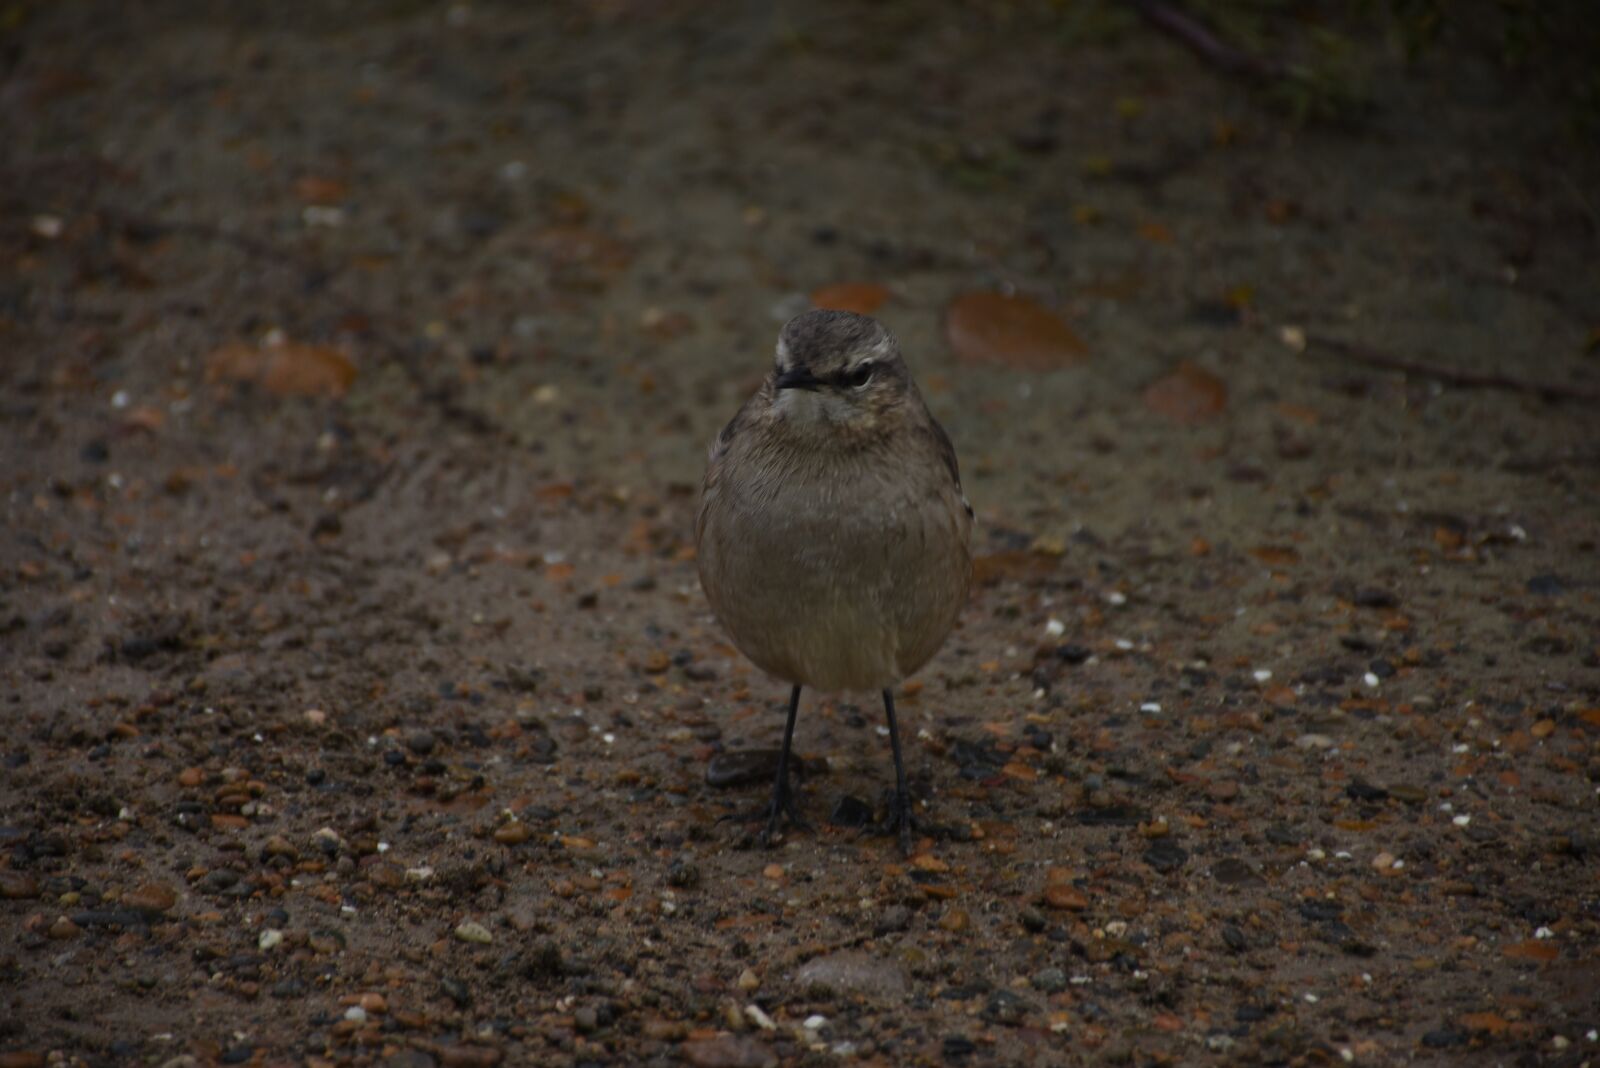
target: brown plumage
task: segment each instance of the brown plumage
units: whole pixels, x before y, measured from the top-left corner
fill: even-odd
[[[910,823],[890,689],[931,659],[955,624],[966,598],[971,572],[971,512],[962,495],[954,449],[925,405],[892,335],[873,319],[844,312],[812,311],[789,322],[779,336],[775,368],[712,445],[696,529],[699,571],[710,605],[738,648],[762,669],[793,684],[789,727],[780,764],[786,765],[799,689],[882,691],[894,742],[899,790],[892,818],[906,841]],[[770,834],[782,810],[793,816],[782,770],[767,823]]]

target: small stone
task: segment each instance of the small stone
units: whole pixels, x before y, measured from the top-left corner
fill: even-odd
[[[69,918],[65,916],[60,916],[50,925],[46,932],[49,938],[55,940],[65,940],[73,938],[81,932],[81,928]]]
[[[496,827],[492,835],[495,841],[503,845],[518,845],[527,841],[531,836],[531,832],[525,823],[515,820],[511,820]]]
[[[1036,908],[1029,906],[1021,909],[1018,914],[1019,921],[1024,929],[1032,933],[1038,933],[1044,931],[1048,925],[1048,920],[1045,914]]]
[[[861,828],[872,821],[872,809],[865,801],[850,795],[845,795],[839,799],[829,817],[830,825],[847,828]]]
[[[889,1002],[896,1002],[910,995],[910,983],[906,972],[896,963],[857,950],[847,950],[812,959],[800,968],[795,977],[796,984],[803,992],[819,986],[835,994],[859,994]]]
[[[157,914],[168,911],[176,904],[177,899],[176,890],[164,884],[149,883],[129,891],[122,896],[121,903],[124,907],[150,914]]]
[[[1345,793],[1354,800],[1366,802],[1380,802],[1389,798],[1389,791],[1383,787],[1372,784],[1361,778],[1355,778],[1346,787]]]
[[[15,1050],[0,1052],[0,1068],[45,1068],[47,1061],[45,1054],[40,1052]]]
[[[1224,885],[1236,886],[1257,883],[1262,881],[1255,870],[1248,862],[1236,857],[1230,857],[1220,860],[1213,868],[1213,877]]]
[[[491,944],[493,940],[492,934],[481,924],[471,921],[460,923],[455,929],[454,936],[461,941],[477,944]]]
[[[997,1023],[1007,1026],[1017,1026],[1022,1022],[1033,1007],[1023,998],[1008,990],[1000,990],[991,995],[986,1005],[984,1013],[985,1017]]]
[[[1049,884],[1045,889],[1043,899],[1045,904],[1053,909],[1080,911],[1087,908],[1089,903],[1087,896],[1080,890],[1068,883],[1058,883]]]
[[[944,930],[953,933],[957,933],[967,930],[970,926],[970,916],[965,910],[957,908],[946,909],[937,922],[937,926]]]
[[[774,1068],[778,1063],[778,1058],[766,1044],[753,1037],[727,1035],[685,1042],[680,1048],[680,1054],[685,1061],[696,1068]]]
[[[780,753],[779,749],[748,749],[718,753],[707,763],[705,775],[707,784],[716,788],[729,788],[758,783],[771,783],[776,775]],[[791,768],[798,769],[800,763],[791,757]]]
[[[1541,573],[1528,579],[1526,585],[1527,592],[1541,596],[1559,596],[1566,591],[1565,583],[1560,577],[1552,573]]]
[[[575,1029],[582,1034],[592,1033],[599,1028],[599,1015],[596,1008],[592,1005],[584,1005],[577,1008],[573,1014]]]
[[[434,750],[436,743],[435,735],[428,729],[418,729],[409,733],[406,738],[406,745],[414,753],[421,755],[428,755]]]
[[[435,1048],[438,1059],[443,1068],[492,1068],[502,1060],[503,1053],[499,1048],[471,1045],[441,1045]]]
[[[1470,1039],[1466,1032],[1449,1028],[1439,1028],[1425,1033],[1421,1039],[1422,1044],[1429,1048],[1447,1048],[1464,1044]]]
[[[667,879],[668,885],[680,889],[688,889],[698,885],[701,879],[701,873],[699,867],[691,858],[679,857],[673,861],[668,870]]]
[[[1047,994],[1057,993],[1066,989],[1068,985],[1068,978],[1063,969],[1052,967],[1040,970],[1030,977],[1030,983],[1034,989]]]
[[[1237,781],[1229,780],[1211,781],[1206,788],[1207,796],[1212,800],[1219,802],[1226,802],[1234,800],[1240,792],[1240,787]]]
[[[37,879],[29,873],[6,869],[0,869],[0,898],[11,900],[31,899],[39,896],[39,885]]]
[[[894,905],[884,910],[876,926],[875,933],[886,933],[904,931],[909,926],[911,918],[911,912],[905,905]]]
[[[1381,852],[1372,858],[1370,863],[1372,868],[1379,871],[1387,871],[1395,865],[1396,859],[1394,855],[1388,852]]]
[[[751,968],[745,968],[737,978],[736,985],[742,992],[749,993],[759,989],[762,981]]]
[[[1188,859],[1187,852],[1170,839],[1159,839],[1153,843],[1143,856],[1144,862],[1161,874],[1169,874],[1182,868]]]
[[[1406,804],[1420,804],[1427,799],[1427,791],[1422,788],[1405,784],[1396,784],[1387,788],[1390,795]]]
[[[258,938],[258,948],[263,952],[268,952],[274,949],[284,941],[283,931],[272,928],[267,928],[262,931]]]

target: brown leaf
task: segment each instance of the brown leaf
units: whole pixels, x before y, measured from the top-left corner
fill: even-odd
[[[208,383],[251,381],[278,396],[318,396],[341,397],[347,392],[358,373],[354,364],[338,348],[280,340],[270,340],[258,347],[242,342],[229,343],[213,351],[207,359],[205,378]]]
[[[1504,949],[1503,954],[1509,958],[1537,961],[1554,961],[1559,955],[1559,947],[1551,940],[1531,939],[1507,945]]]
[[[337,204],[343,200],[347,192],[347,183],[338,179],[308,175],[297,179],[294,186],[295,194],[302,202],[310,205],[327,206]]]
[[[971,365],[994,365],[1027,371],[1048,371],[1077,364],[1087,358],[1087,345],[1056,314],[1028,297],[986,292],[971,292],[956,297],[946,310],[946,332],[950,345],[961,362]]]
[[[1458,1018],[1458,1023],[1467,1030],[1498,1035],[1506,1031],[1511,1024],[1504,1017],[1496,1013],[1491,1012],[1466,1013]]]
[[[868,316],[886,302],[890,294],[888,288],[880,284],[867,282],[827,284],[813,291],[809,297],[816,308],[845,311]]]
[[[1290,546],[1265,545],[1249,549],[1250,554],[1262,562],[1271,566],[1279,567],[1297,564],[1300,560],[1300,556],[1297,550]]]
[[[1144,404],[1154,412],[1180,424],[1188,425],[1204,422],[1222,413],[1227,406],[1228,392],[1226,383],[1210,372],[1184,359],[1170,372],[1147,387],[1143,395]]]

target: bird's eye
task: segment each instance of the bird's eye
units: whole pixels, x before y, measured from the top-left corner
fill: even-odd
[[[871,364],[861,364],[843,376],[843,383],[850,388],[860,388],[864,386],[873,378],[874,368]]]

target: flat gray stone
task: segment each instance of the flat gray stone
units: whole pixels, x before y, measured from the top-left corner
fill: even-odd
[[[856,994],[879,1000],[898,1000],[909,996],[910,982],[906,970],[894,961],[852,950],[815,958],[801,967],[794,979],[802,991],[822,986],[836,994]]]

